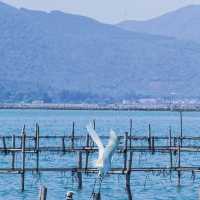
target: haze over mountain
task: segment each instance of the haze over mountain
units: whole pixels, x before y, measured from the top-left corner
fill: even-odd
[[[154,36],[149,34],[129,32],[117,27],[100,23],[92,19],[80,16],[73,15],[55,11],[48,13],[23,9],[17,9],[0,2],[0,102],[14,102],[38,100],[40,99],[49,102],[103,102],[120,101],[123,99],[130,99],[143,96],[162,97],[170,96],[171,92],[176,92],[177,96],[184,97],[198,97],[200,94],[200,89],[198,86],[200,82],[199,76],[200,72],[200,45],[192,42],[179,40],[173,38],[160,36]]]
[[[165,36],[175,37],[179,39],[183,39],[192,40],[198,42],[200,41],[200,5],[191,5],[169,13],[153,19],[145,21],[133,21],[135,20],[124,21],[118,24],[117,26],[130,31],[147,33]]]

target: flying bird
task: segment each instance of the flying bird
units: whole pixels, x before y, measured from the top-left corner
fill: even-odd
[[[96,161],[96,167],[98,168],[99,172],[98,176],[103,179],[111,168],[111,163],[112,157],[119,143],[119,140],[116,133],[112,130],[110,132],[110,136],[109,141],[106,147],[105,148],[100,138],[92,126],[92,125],[93,124],[89,123],[86,128],[93,141],[95,142],[98,148],[98,158]]]

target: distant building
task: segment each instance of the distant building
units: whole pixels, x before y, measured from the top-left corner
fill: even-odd
[[[31,104],[44,104],[44,101],[42,100],[36,100],[31,102],[33,103]]]

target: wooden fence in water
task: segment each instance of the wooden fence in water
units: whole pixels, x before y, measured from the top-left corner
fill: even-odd
[[[36,124],[35,135],[27,135],[25,126],[23,127],[21,135],[14,135],[4,136],[0,135],[0,139],[2,142],[2,146],[0,146],[0,150],[1,156],[6,155],[11,155],[10,167],[0,167],[0,173],[17,174],[21,175],[21,191],[25,191],[25,174],[29,172],[41,173],[42,172],[72,172],[77,174],[78,188],[80,189],[83,187],[82,174],[97,173],[98,169],[89,166],[89,156],[99,150],[96,147],[88,134],[82,135],[76,135],[75,128],[75,123],[73,123],[71,133],[67,135],[41,135],[39,125]],[[177,172],[177,184],[181,185],[181,174],[184,172],[192,172],[190,173],[200,172],[200,166],[196,167],[192,166],[188,167],[182,166],[181,159],[182,153],[200,152],[200,145],[188,145],[188,141],[200,141],[200,137],[194,136],[195,137],[183,135],[183,128],[182,111],[180,114],[180,132],[179,136],[173,136],[171,128],[170,127],[168,136],[153,136],[151,129],[151,125],[148,126],[148,135],[144,136],[137,136],[133,134],[133,124],[131,119],[129,132],[125,132],[123,135],[119,136],[120,144],[116,152],[116,154],[122,155],[123,159],[120,167],[114,167],[114,162],[109,174],[120,174],[125,176],[125,184],[128,194],[128,200],[132,199],[131,189],[131,185],[130,181],[132,172]],[[165,167],[134,167],[133,158],[134,152],[139,152],[148,153],[154,155],[157,153],[165,154],[169,154],[169,165]],[[40,161],[41,153],[45,152],[50,153],[54,153],[58,155],[68,155],[73,152],[77,157],[77,165],[72,167],[65,166],[67,167],[40,167]],[[29,153],[36,157],[34,167],[27,167],[27,162],[26,157]],[[60,145],[53,145],[53,141],[60,141]],[[21,160],[16,160],[16,155],[21,154]],[[173,160],[175,156],[179,159],[175,165]],[[108,136],[100,136],[102,140],[108,139]],[[82,143],[78,145],[76,141],[82,141]],[[50,146],[42,145],[44,143]],[[33,141],[30,143],[26,142],[28,141]],[[94,122],[94,129],[95,127],[95,120]],[[140,146],[137,144],[141,142]]]

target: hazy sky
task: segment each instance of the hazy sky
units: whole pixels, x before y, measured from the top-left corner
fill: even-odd
[[[142,20],[148,19],[165,13],[172,10],[178,9],[178,8],[193,4],[200,4],[200,0],[0,0],[6,3],[13,5],[17,7],[23,7],[38,10],[44,10],[48,11],[53,10],[59,10],[70,13],[78,14],[91,17],[103,22],[110,23],[115,23],[120,21],[129,19]]]

